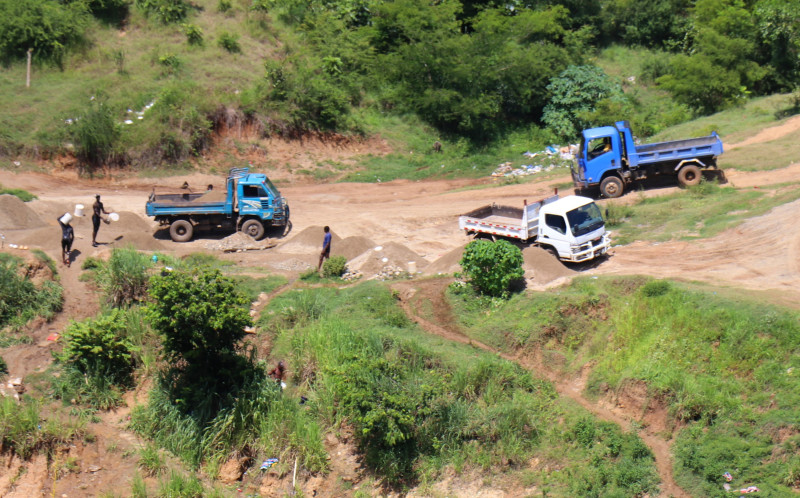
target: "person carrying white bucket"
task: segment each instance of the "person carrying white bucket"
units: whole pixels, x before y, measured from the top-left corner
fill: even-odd
[[[103,204],[100,199],[101,198],[100,194],[96,194],[96,200],[93,205],[93,209],[92,222],[93,226],[92,239],[92,246],[97,247],[96,237],[99,229],[101,218],[101,214],[110,214],[105,211]]]
[[[71,213],[66,213],[57,218],[62,230],[62,238],[61,242],[62,250],[62,261],[68,268],[71,263],[71,249],[74,238],[74,232],[73,228],[70,224],[72,217]]]

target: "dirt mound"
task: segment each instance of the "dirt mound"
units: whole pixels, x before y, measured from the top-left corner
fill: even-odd
[[[292,238],[278,247],[278,250],[283,253],[305,254],[318,253],[322,248],[324,233],[322,226],[310,226],[302,231]],[[332,254],[336,254],[336,249],[343,240],[332,231],[331,232],[332,236],[331,245]]]
[[[35,248],[53,248],[60,247],[61,231],[59,227],[43,227],[30,230],[16,230],[11,232],[7,232],[3,235],[6,237],[5,244],[13,243],[20,245],[26,245]]]
[[[116,213],[120,216],[118,221],[109,223],[107,227],[117,227],[121,230],[130,231],[138,231],[151,232],[153,228],[150,222],[149,222],[140,216],[130,211],[121,211]],[[103,229],[101,224],[101,230]]]
[[[376,246],[350,261],[348,261],[348,269],[360,272],[366,279],[370,279],[380,273],[385,267],[396,267],[404,270],[408,270],[408,263],[412,261],[416,262],[417,269],[422,270],[428,266],[429,262],[410,249],[400,244],[391,242],[383,246]]]
[[[332,244],[331,252],[333,256],[339,255],[343,256],[349,261],[374,248],[377,245],[371,240],[362,236],[353,236],[343,239],[334,245]]]
[[[540,284],[550,282],[563,277],[567,277],[575,274],[576,272],[568,268],[554,256],[547,251],[537,246],[530,246],[523,249],[523,267],[526,272],[526,277],[529,278],[531,273],[534,281]]]
[[[238,231],[229,236],[217,241],[210,242],[206,244],[206,248],[212,250],[217,250],[225,252],[236,252],[252,250],[260,250],[270,248],[275,246],[275,242],[270,239],[265,239],[258,241],[246,234]]]
[[[425,273],[430,275],[441,274],[450,274],[461,271],[461,267],[459,263],[462,257],[466,243],[453,249],[441,256],[426,268]]]
[[[4,194],[0,196],[0,229],[30,229],[45,226],[45,224],[42,220],[33,210],[17,197],[9,194]]]

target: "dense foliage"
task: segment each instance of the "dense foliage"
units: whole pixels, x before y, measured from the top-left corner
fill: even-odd
[[[17,258],[13,257],[6,253],[0,253],[0,330],[8,326],[12,328],[18,328],[37,316],[50,317],[54,311],[60,310],[62,302],[62,287],[53,281],[47,281],[38,287],[26,277],[19,274],[19,266],[23,263]],[[0,337],[0,344],[5,342],[9,339]]]
[[[510,290],[511,285],[522,278],[524,274],[522,267],[523,260],[521,250],[506,240],[499,240],[495,242],[487,240],[475,240],[465,247],[460,264],[468,280],[477,290],[486,295],[493,297],[507,296]]]

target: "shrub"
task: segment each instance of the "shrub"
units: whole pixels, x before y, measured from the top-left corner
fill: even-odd
[[[524,275],[522,255],[520,249],[509,242],[504,240],[493,242],[485,240],[475,240],[467,245],[462,256],[460,263],[468,279],[479,292],[494,297],[503,297],[508,296],[511,284],[521,279]]]
[[[146,254],[140,253],[132,247],[113,250],[109,260],[98,277],[108,303],[116,307],[129,306],[134,303],[143,301],[147,295],[149,277],[147,270],[152,264],[150,259]]]
[[[343,256],[334,256],[327,259],[323,264],[322,270],[324,277],[329,278],[333,277],[337,278],[342,276],[345,272],[347,268],[346,264],[348,260]]]
[[[33,49],[33,61],[49,61],[61,66],[65,54],[68,49],[82,42],[89,20],[89,14],[85,2],[61,2],[54,0],[0,0],[0,61],[6,64],[26,57],[28,49]]]
[[[100,99],[93,99],[78,119],[70,125],[69,134],[75,145],[77,158],[82,167],[90,173],[96,168],[102,166],[114,157],[121,134],[121,129],[111,108]]]
[[[232,8],[232,4],[231,0],[219,0],[217,7],[217,11],[223,13],[229,12]]]
[[[60,309],[62,301],[62,289],[57,283],[50,281],[46,282],[38,289],[28,278],[18,275],[17,270],[19,261],[13,258],[1,258],[0,263],[0,330],[9,324],[13,328],[20,327],[36,316],[51,317],[53,312]]]
[[[145,15],[154,17],[165,24],[175,23],[184,19],[188,15],[189,4],[184,0],[135,0],[135,4]]]
[[[164,73],[169,74],[174,74],[180,70],[183,64],[182,60],[177,55],[173,54],[166,54],[158,57],[158,62],[163,68]]]
[[[8,368],[7,364],[4,359],[0,356],[0,375],[3,375],[8,374]]]
[[[648,282],[641,287],[641,291],[644,296],[649,297],[658,297],[663,295],[667,293],[672,289],[672,285],[669,281],[665,280],[653,280]]]
[[[239,36],[228,32],[222,32],[219,36],[218,41],[218,45],[230,53],[241,53],[241,47],[239,43]]]
[[[165,463],[163,458],[160,453],[158,448],[150,444],[149,444],[142,447],[139,451],[139,459],[138,466],[144,471],[146,475],[151,477],[160,475],[165,469]]]
[[[194,24],[182,24],[183,31],[187,38],[187,42],[191,45],[202,46],[204,43],[204,35],[202,29],[198,26]]]
[[[58,356],[58,361],[65,365],[74,367],[80,372],[90,377],[105,376],[111,383],[126,385],[130,382],[134,366],[133,359],[133,346],[125,336],[125,313],[119,310],[112,310],[109,314],[101,316],[94,320],[89,320],[82,322],[72,322],[65,331],[63,337],[64,348]]]

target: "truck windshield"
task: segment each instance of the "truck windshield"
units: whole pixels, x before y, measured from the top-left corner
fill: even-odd
[[[277,191],[277,189],[271,181],[271,180],[267,178],[264,182],[266,188],[273,196],[277,196],[278,189]]]
[[[574,236],[580,236],[598,229],[604,225],[604,222],[599,207],[593,202],[568,212],[567,217],[571,230]]]

